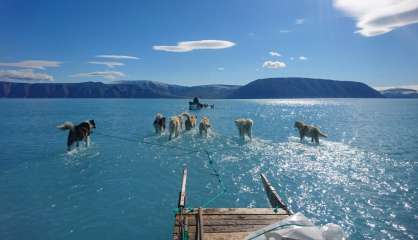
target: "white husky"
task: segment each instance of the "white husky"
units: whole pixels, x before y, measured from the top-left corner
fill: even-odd
[[[237,126],[239,133],[239,135],[243,140],[245,137],[246,134],[251,140],[252,138],[252,131],[253,121],[250,119],[236,119],[235,121],[235,125]]]

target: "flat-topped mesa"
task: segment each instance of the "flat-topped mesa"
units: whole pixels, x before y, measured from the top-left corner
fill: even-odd
[[[173,232],[173,240],[180,240],[188,239],[193,240],[233,240],[244,239],[251,233],[264,227],[289,217],[292,213],[288,209],[286,205],[277,193],[264,174],[261,175],[262,180],[267,196],[272,207],[270,208],[186,208],[186,191],[187,169],[184,169],[181,184],[181,190],[179,193],[178,211],[175,216],[175,220]]]

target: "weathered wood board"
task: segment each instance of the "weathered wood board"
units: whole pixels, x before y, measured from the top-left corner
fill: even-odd
[[[290,216],[284,209],[278,209],[275,213],[273,208],[205,208],[201,210],[201,216],[203,224],[203,231],[199,232],[198,209],[193,209],[193,211],[182,215],[179,213],[176,215],[173,234],[173,239],[178,240],[182,238],[180,232],[182,218],[187,218],[188,228],[188,236],[190,240],[198,239],[197,236],[201,234],[203,240],[234,240],[243,239],[252,232]]]

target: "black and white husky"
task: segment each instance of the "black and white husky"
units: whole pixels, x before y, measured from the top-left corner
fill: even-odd
[[[155,133],[161,135],[165,130],[166,123],[165,122],[166,118],[161,114],[159,112],[156,116],[154,121],[153,124],[155,131]]]
[[[67,150],[70,151],[73,144],[76,143],[77,148],[78,146],[78,142],[81,141],[85,141],[87,147],[89,143],[90,134],[92,133],[92,129],[97,127],[96,126],[94,120],[89,120],[76,125],[74,125],[74,124],[70,122],[66,122],[56,127],[63,130],[69,130],[69,133],[67,141]]]

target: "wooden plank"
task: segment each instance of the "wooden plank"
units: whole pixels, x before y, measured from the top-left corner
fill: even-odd
[[[236,232],[234,233],[208,233],[206,234],[207,240],[242,240],[252,232]]]
[[[235,233],[205,233],[205,240],[242,240],[252,232],[237,232]],[[195,234],[189,234],[189,240],[196,240],[196,238]],[[172,238],[176,240],[181,238]]]
[[[230,232],[228,233],[237,232],[253,232],[266,226],[268,225],[248,225],[242,224],[242,225],[214,226],[209,226],[205,225],[203,226],[203,230],[205,235],[208,233],[215,233]],[[188,231],[189,235],[198,235],[197,233],[199,230],[197,226],[196,225],[193,225],[189,226]],[[178,234],[182,234],[179,231]]]
[[[234,225],[261,225],[268,225],[278,221],[285,218],[286,217],[282,217],[282,218],[271,219],[257,220],[233,220],[217,219],[213,219],[209,220],[205,218],[205,226],[218,226],[225,225],[223,226]],[[198,222],[194,219],[196,218],[190,218],[189,222],[188,223],[189,226],[194,226],[198,224]],[[180,223],[176,223],[176,225],[180,226],[181,224]]]
[[[280,209],[276,212],[275,213],[273,208],[203,208],[203,214],[208,215],[214,214],[221,215],[290,215],[284,210]],[[184,214],[196,214],[198,210],[197,208],[194,208],[192,212],[188,212]]]
[[[198,231],[197,240],[204,240],[204,227],[203,212],[201,208],[199,208],[197,216],[198,216],[197,221]]]
[[[186,206],[186,191],[187,173],[187,168],[184,168],[183,171],[182,180],[181,189],[179,193],[179,197],[178,208],[182,209],[183,208]]]
[[[261,172],[261,177],[265,191],[267,195],[268,199],[270,203],[273,208],[278,208],[276,207],[283,209],[289,214],[291,213],[288,209],[286,205],[283,200],[282,200],[278,194],[275,189],[268,180],[266,176],[262,173]]]
[[[208,222],[216,220],[222,220],[229,221],[227,220],[235,221],[233,220],[240,221],[265,221],[279,219],[284,218],[290,216],[288,215],[281,215],[277,214],[279,215],[203,215],[205,216],[205,220]],[[180,222],[180,215],[177,215],[176,220],[176,222]],[[189,217],[190,219],[194,219],[191,217],[195,215],[188,214],[190,215],[183,215]]]

